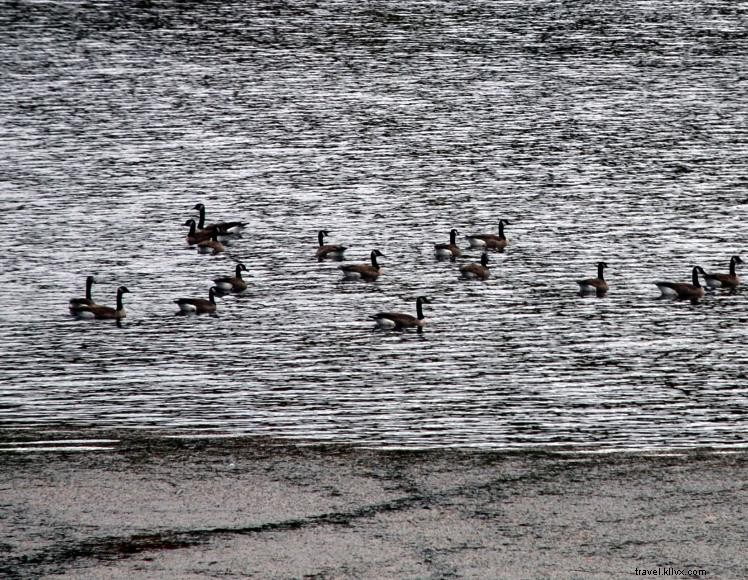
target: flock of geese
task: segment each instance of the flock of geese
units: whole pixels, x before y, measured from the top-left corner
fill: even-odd
[[[663,298],[686,299],[696,302],[705,296],[705,287],[700,284],[700,277],[704,278],[705,286],[711,289],[735,289],[742,283],[735,268],[744,262],[739,255],[733,255],[729,263],[729,273],[708,273],[700,266],[692,267],[692,283],[661,281],[655,282]],[[190,228],[185,240],[201,254],[218,254],[225,251],[224,241],[240,237],[247,223],[234,221],[205,224],[205,204],[199,203],[192,208],[199,212],[199,220],[189,219],[183,224]],[[248,288],[241,274],[248,269],[241,263],[237,263],[234,275],[215,278],[206,298],[180,298],[175,301],[179,308],[178,314],[212,314],[216,312],[215,295],[242,292]],[[498,233],[466,235],[470,248],[482,251],[480,262],[461,265],[459,269],[461,279],[469,280],[487,280],[490,276],[488,249],[503,252],[509,243],[503,229],[510,223],[502,218],[498,224]],[[69,312],[78,319],[110,319],[119,321],[126,316],[122,295],[130,291],[124,286],[119,286],[116,296],[116,308],[97,304],[92,300],[92,287],[97,279],[89,275],[86,280],[85,298],[74,298],[69,301]],[[378,327],[385,330],[415,328],[420,332],[425,322],[423,305],[432,302],[427,296],[417,296],[416,301],[416,315],[394,312],[381,312],[372,316]],[[345,279],[372,282],[376,281],[380,274],[378,259],[387,257],[376,248],[370,252],[370,263],[339,265]],[[608,264],[602,261],[597,264],[597,277],[577,280],[581,295],[593,294],[602,297],[610,290],[603,273]],[[329,231],[319,230],[316,260],[344,260],[345,246],[324,243]],[[454,261],[463,255],[457,243],[458,230],[451,229],[449,243],[434,243],[435,258]]]

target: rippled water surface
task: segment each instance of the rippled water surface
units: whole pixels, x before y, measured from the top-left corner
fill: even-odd
[[[0,94],[0,194],[6,245],[2,258],[0,426],[38,429],[56,425],[160,429],[168,432],[245,434],[387,446],[574,447],[604,449],[746,446],[747,293],[711,293],[699,304],[659,300],[655,280],[689,281],[692,265],[725,272],[731,255],[748,253],[748,132],[748,5],[726,1],[582,2],[154,2],[12,2],[0,9],[0,65],[4,89]],[[207,205],[208,220],[242,219],[250,225],[223,255],[199,255],[185,243],[183,224],[198,201]],[[221,298],[216,317],[176,317],[175,297],[206,297],[213,277],[231,274],[238,260],[247,265],[248,292]],[[348,246],[346,263],[365,262],[374,247],[386,254],[376,283],[343,282],[337,263],[314,260],[317,230]],[[463,235],[496,230],[500,217],[509,220],[507,251],[490,255],[491,277],[485,282],[459,281],[459,266],[479,258]],[[81,294],[88,274],[97,274],[94,299],[112,306],[118,285],[129,287],[123,324],[72,319],[66,302]],[[425,333],[374,331],[370,316],[383,309],[413,313],[416,295],[431,296]],[[575,279],[594,276],[597,261],[606,260],[611,293],[600,299],[577,296]],[[466,252],[456,263],[435,261],[432,243],[446,241],[453,226]]]

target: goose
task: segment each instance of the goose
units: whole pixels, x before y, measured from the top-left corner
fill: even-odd
[[[211,231],[210,240],[201,241],[197,245],[197,251],[201,254],[209,254],[207,253],[217,254],[225,251],[225,246],[218,240],[219,232],[218,228]]]
[[[212,235],[212,231],[202,230],[198,231],[197,228],[196,223],[194,219],[189,219],[184,222],[183,226],[189,226],[190,228],[189,232],[186,237],[187,243],[190,245],[195,245],[201,242],[206,241],[210,239]]]
[[[318,238],[319,246],[316,251],[316,256],[319,261],[328,258],[339,260],[343,259],[343,254],[347,248],[345,246],[334,244],[324,244],[324,237],[330,234],[327,230],[320,230],[318,233]]]
[[[367,264],[360,264],[342,265],[338,267],[343,273],[345,278],[351,280],[375,281],[380,273],[380,268],[376,257],[387,257],[377,249],[373,249],[370,255],[371,261],[371,265]]]
[[[502,250],[508,245],[508,241],[504,234],[504,225],[509,225],[508,221],[500,218],[498,226],[498,235],[494,234],[484,234],[470,235],[466,236],[471,247],[479,249],[495,249]]]
[[[120,286],[117,291],[116,298],[116,308],[109,307],[95,304],[87,305],[82,305],[72,309],[73,314],[79,318],[112,319],[119,320],[126,317],[126,312],[123,305],[123,294],[130,291],[124,286]]]
[[[215,313],[216,309],[215,296],[216,287],[211,287],[209,290],[209,299],[195,298],[180,298],[175,300],[175,303],[180,307],[180,313],[187,314],[210,314]]]
[[[453,259],[461,256],[461,251],[456,244],[456,237],[459,232],[455,229],[450,230],[450,240],[449,244],[443,243],[434,244],[435,252],[437,258],[448,258]]]
[[[371,316],[375,320],[378,327],[382,329],[389,330],[393,329],[400,330],[408,328],[416,328],[420,331],[425,322],[422,305],[425,303],[431,303],[430,299],[424,296],[419,296],[416,300],[416,317],[405,313],[391,312],[381,312]]]
[[[86,277],[86,285],[85,298],[74,298],[70,299],[69,303],[69,307],[71,311],[72,311],[82,306],[90,306],[95,304],[92,298],[92,287],[96,280],[94,276],[90,275]]]
[[[472,263],[462,266],[460,270],[462,278],[471,280],[475,279],[482,280],[488,279],[490,275],[490,271],[487,266],[488,262],[488,255],[484,252],[482,255],[480,264],[476,263]]]
[[[577,280],[577,284],[579,285],[581,294],[585,294],[595,292],[598,296],[602,296],[608,291],[609,287],[607,283],[604,279],[603,270],[609,266],[604,262],[598,262],[597,266],[598,270],[597,278],[586,279],[582,280]]]
[[[735,255],[731,257],[729,267],[729,274],[715,274],[705,273],[705,281],[707,286],[712,289],[717,288],[726,288],[733,289],[740,285],[741,281],[740,277],[736,274],[736,265],[744,263],[740,256]]]
[[[198,229],[212,231],[217,229],[226,234],[238,234],[248,225],[244,222],[239,221],[221,222],[214,224],[205,225],[205,206],[201,203],[198,203],[192,208],[199,211],[199,221],[197,225]]]
[[[655,285],[660,289],[662,296],[668,298],[689,299],[695,301],[703,297],[705,293],[704,288],[700,285],[699,278],[699,273],[705,274],[704,269],[696,265],[692,270],[692,283],[655,282]]]
[[[241,272],[247,270],[246,266],[241,263],[237,263],[234,276],[226,276],[213,279],[216,289],[226,292],[231,291],[237,293],[243,292],[247,287],[247,283],[243,280]]]

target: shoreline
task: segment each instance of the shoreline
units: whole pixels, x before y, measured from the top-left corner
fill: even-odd
[[[116,448],[104,451],[0,452],[3,505],[0,576],[12,578],[201,578],[219,576],[223,578],[580,578],[639,577],[637,570],[704,570],[708,577],[748,578],[748,559],[745,555],[748,452],[705,449],[661,454],[619,453],[583,454],[559,451],[500,451],[465,449],[390,451],[338,445],[299,445],[284,441],[250,438],[167,439],[147,432],[95,431],[98,441],[118,441]],[[0,447],[13,440],[43,440],[30,432],[0,431]],[[78,430],[79,440],[87,440],[93,431]]]

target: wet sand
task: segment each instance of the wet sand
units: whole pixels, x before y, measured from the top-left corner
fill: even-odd
[[[339,446],[301,446],[259,439],[182,440],[97,432],[95,437],[116,439],[109,451],[1,452],[0,577],[15,578],[472,578],[637,578],[650,569],[677,578],[676,571],[705,571],[708,578],[748,578],[746,507],[748,454],[703,451],[661,456],[636,454],[592,455],[464,450],[408,451],[365,450]],[[0,431],[1,447],[32,435]]]

